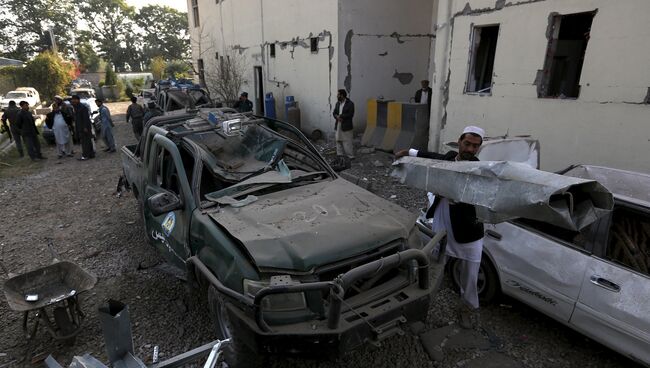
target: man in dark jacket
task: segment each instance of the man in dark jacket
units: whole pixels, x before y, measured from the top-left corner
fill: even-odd
[[[427,80],[422,80],[421,82],[421,86],[422,88],[416,91],[414,99],[416,103],[423,103],[421,104],[427,103],[429,110],[431,106],[432,90],[429,86],[429,81]]]
[[[29,103],[25,101],[19,103],[20,107],[20,111],[17,116],[17,126],[20,132],[20,134],[24,140],[27,147],[28,154],[32,161],[36,161],[38,159],[45,159],[41,152],[40,143],[38,137],[39,133],[36,127],[34,117],[29,109]]]
[[[351,159],[355,159],[353,147],[353,119],[355,110],[353,102],[347,98],[347,92],[343,89],[339,89],[337,96],[337,102],[333,111],[333,115],[336,120],[335,125],[335,136],[337,152],[337,156],[346,156]]]
[[[240,96],[238,101],[234,104],[233,108],[240,112],[249,112],[253,110],[253,104],[248,98],[248,93],[246,92],[242,92]]]
[[[78,95],[73,95],[71,100],[74,112],[75,129],[78,134],[82,148],[82,156],[78,160],[84,161],[95,157],[94,149],[92,139],[92,126],[88,109],[84,104],[82,104]]]
[[[143,121],[145,112],[143,107],[137,103],[137,97],[133,96],[131,99],[132,104],[127,108],[126,117],[128,123],[130,120],[135,137],[139,140],[143,130]]]
[[[433,218],[433,232],[445,230],[447,234],[446,256],[451,256],[460,259],[461,305],[459,309],[459,319],[462,327],[471,328],[471,313],[479,308],[477,284],[483,245],[484,228],[482,223],[477,220],[475,206],[463,203],[455,203],[436,195],[427,212],[427,218]],[[478,161],[476,155],[482,143],[485,133],[483,129],[475,126],[466,126],[458,141],[459,147],[459,152],[451,151],[443,155],[438,153],[420,151],[412,149],[396,152],[396,157],[412,156],[451,161]],[[430,194],[430,198],[434,196]]]
[[[9,124],[9,128],[10,136],[15,142],[20,157],[24,157],[22,142],[20,131],[17,124],[17,120],[20,110],[17,106],[15,101],[9,101],[9,106],[5,110],[1,118],[2,124],[6,126],[8,120]]]

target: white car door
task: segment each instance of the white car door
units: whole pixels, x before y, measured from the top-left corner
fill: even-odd
[[[502,291],[563,323],[568,323],[579,295],[583,277],[590,260],[591,239],[593,235],[589,226],[579,233],[561,229],[554,226],[531,220],[517,220],[495,225],[486,225],[485,247],[499,272]]]
[[[583,286],[571,322],[581,332],[622,353],[637,360],[650,364],[650,225],[650,214],[645,210],[622,204],[616,206],[611,221],[607,221],[601,230],[600,245],[594,253],[583,281]]]

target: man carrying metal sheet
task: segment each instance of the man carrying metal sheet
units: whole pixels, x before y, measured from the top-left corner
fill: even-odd
[[[457,203],[436,195],[426,213],[428,219],[433,217],[432,231],[437,232],[446,229],[447,235],[446,255],[460,259],[460,268],[461,302],[459,308],[459,321],[461,326],[465,328],[471,328],[471,314],[479,308],[477,283],[482,253],[484,231],[483,224],[477,219],[475,206],[469,204]],[[458,140],[459,152],[452,151],[442,154],[411,149],[396,152],[396,157],[411,156],[450,161],[478,161],[476,155],[485,135],[484,129],[474,126],[467,126],[463,131]]]

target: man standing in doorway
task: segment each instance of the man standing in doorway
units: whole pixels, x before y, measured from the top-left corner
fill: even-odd
[[[145,113],[143,107],[137,103],[137,97],[133,96],[131,99],[132,104],[127,108],[126,117],[128,123],[130,118],[130,121],[135,137],[139,140],[143,130],[143,120]]]
[[[421,86],[422,88],[416,91],[415,96],[415,102],[424,104],[425,102],[429,107],[428,111],[430,111],[432,94],[432,90],[429,86],[429,81],[427,80],[422,80],[421,82]]]
[[[353,119],[355,110],[353,102],[347,98],[347,92],[343,89],[339,89],[337,96],[337,102],[333,111],[333,115],[336,120],[335,125],[335,135],[337,156],[346,156],[350,159],[354,159],[353,138]]]
[[[17,122],[18,116],[21,110],[17,106],[15,101],[11,100],[8,107],[5,110],[2,116],[1,120],[3,125],[6,125],[9,121],[9,129],[11,136],[15,142],[16,147],[19,154],[21,158],[24,157],[21,134],[18,128]]]
[[[248,112],[253,110],[253,104],[248,98],[248,93],[246,92],[242,92],[240,96],[238,101],[234,104],[233,108],[240,112]]]
[[[20,111],[17,116],[17,126],[20,132],[20,134],[24,140],[27,147],[28,154],[32,161],[36,161],[38,159],[45,159],[41,152],[41,146],[38,137],[39,133],[36,127],[34,117],[29,109],[29,103],[25,101],[19,103],[20,107]]]
[[[95,157],[92,139],[92,127],[88,108],[80,102],[80,97],[77,95],[73,95],[71,100],[74,112],[75,129],[79,137],[82,148],[82,155],[78,160],[84,161]]]
[[[482,223],[477,220],[475,206],[463,203],[455,203],[437,195],[426,213],[427,218],[433,218],[433,231],[446,230],[447,236],[446,257],[450,256],[460,259],[460,269],[461,301],[458,312],[460,325],[465,328],[471,328],[471,314],[479,309],[477,284],[483,245],[484,228]],[[478,161],[476,155],[485,135],[484,130],[476,126],[466,126],[458,140],[459,152],[451,151],[443,155],[438,153],[420,151],[413,149],[397,151],[395,157],[412,156],[451,161]]]
[[[106,152],[110,152],[112,153],[116,152],[114,137],[112,132],[113,124],[110,113],[109,109],[104,105],[102,99],[96,99],[95,101],[98,108],[101,124],[101,134],[104,141],[107,147],[103,150]]]

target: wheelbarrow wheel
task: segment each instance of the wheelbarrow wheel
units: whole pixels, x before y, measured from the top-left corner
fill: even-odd
[[[218,294],[213,285],[208,288],[208,299],[210,314],[213,321],[215,331],[218,339],[222,340],[230,337],[230,343],[225,346],[224,353],[226,363],[231,367],[262,367],[262,361],[259,355],[244,343],[238,329],[232,323],[226,307],[226,302],[222,296]]]

